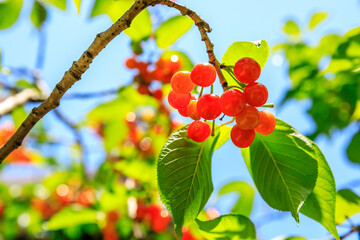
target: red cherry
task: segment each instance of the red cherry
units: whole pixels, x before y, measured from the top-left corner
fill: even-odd
[[[136,219],[141,221],[142,220],[144,219],[148,211],[146,210],[148,210],[146,206],[143,202],[138,202],[137,207],[136,213],[136,217],[135,217]]]
[[[210,135],[211,131],[210,126],[206,123],[198,120],[191,123],[188,128],[187,131],[189,138],[196,142],[202,142],[206,140]]]
[[[132,69],[136,68],[137,64],[137,62],[135,58],[131,57],[132,58],[127,58],[125,61],[125,65],[128,69]]]
[[[220,97],[215,94],[206,94],[199,98],[197,105],[197,110],[200,116],[205,119],[207,120],[211,120],[215,119],[221,114],[220,101]]]
[[[168,101],[170,105],[176,109],[185,108],[189,103],[191,98],[191,94],[190,93],[184,94],[178,94],[171,90],[168,96]]]
[[[260,120],[259,125],[254,130],[260,134],[265,135],[271,134],[274,130],[276,126],[276,119],[274,115],[268,111],[264,110],[262,111],[260,111]]]
[[[197,106],[197,100],[191,100],[187,107],[187,112],[188,116],[194,120],[200,120],[201,118],[199,114],[198,115]]]
[[[251,58],[247,57],[243,58],[242,58],[235,63],[234,68],[234,74],[237,79],[241,82],[247,84],[253,83],[255,81],[259,78],[261,71],[261,67],[258,62]]]
[[[220,104],[221,110],[225,115],[233,117],[237,116],[244,108],[245,106],[245,99],[244,95],[241,91],[234,89],[230,89],[226,91],[225,91],[220,98]]]
[[[268,98],[268,91],[265,85],[262,84],[257,82],[255,82],[246,86],[244,90],[245,100],[246,98],[246,103],[250,105],[255,107],[259,107],[265,104]]]
[[[163,99],[163,91],[160,89],[156,89],[152,94],[154,98],[160,101]]]
[[[231,134],[231,139],[234,144],[235,145],[240,148],[245,148],[251,145],[255,137],[255,132],[252,128],[252,130],[245,130],[241,129],[236,125],[232,127]]]
[[[189,117],[187,110],[188,105],[187,107],[186,105],[186,107],[178,109],[179,114],[184,117]]]
[[[260,114],[258,110],[254,107],[250,106],[246,106],[242,112],[240,112],[240,114],[236,116],[235,120],[238,127],[245,130],[248,130],[256,128],[258,126],[260,119]]]
[[[203,87],[207,87],[211,85],[215,82],[216,78],[216,71],[215,67],[211,64],[207,63],[200,63],[196,65],[195,65],[192,70],[191,73],[191,79],[193,83],[199,86]]]
[[[172,88],[176,93],[183,94],[189,93],[193,90],[195,86],[190,77],[190,72],[186,71],[179,71],[174,74],[171,79],[171,84]]]
[[[137,89],[140,94],[145,95],[149,94],[150,92],[149,87],[147,85],[139,84],[138,87],[138,89]]]

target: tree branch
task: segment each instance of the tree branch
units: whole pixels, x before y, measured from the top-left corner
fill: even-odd
[[[33,108],[31,112],[14,134],[2,147],[0,150],[0,163],[14,150],[18,148],[21,145],[24,138],[38,121],[46,114],[53,109],[59,106],[61,98],[70,87],[76,82],[81,79],[82,74],[86,71],[93,60],[107,45],[113,38],[129,27],[134,18],[144,9],[150,5],[152,5],[157,2],[154,0],[137,0],[124,14],[124,15],[107,30],[97,35],[95,39],[88,49],[84,52],[78,60],[74,61],[70,69],[66,71],[63,77],[53,90],[47,99],[42,104],[35,108]]]
[[[205,42],[207,52],[208,54],[209,62],[215,66],[221,84],[224,90],[225,90],[226,86],[227,86],[226,81],[222,73],[219,61],[217,59],[213,51],[214,45],[210,40],[208,36],[208,35],[212,30],[207,22],[204,21],[197,13],[183,5],[177,3],[170,0],[160,0],[160,4],[179,10],[181,14],[190,17],[198,28],[201,35],[201,40]]]

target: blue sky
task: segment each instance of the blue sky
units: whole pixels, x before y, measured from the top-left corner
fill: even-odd
[[[320,11],[328,11],[331,16],[312,33],[308,33],[306,40],[310,43],[316,43],[321,36],[327,33],[343,33],[360,24],[360,1],[311,0],[293,1],[278,0],[272,1],[261,0],[253,1],[228,0],[224,1],[209,0],[205,1],[194,0],[190,1],[180,1],[196,11],[210,24],[213,30],[209,36],[215,45],[215,53],[219,59],[230,44],[236,41],[251,41],[265,39],[271,46],[286,39],[280,30],[285,20],[294,19],[304,28],[313,12]],[[91,20],[88,17],[92,1],[83,1],[81,14],[78,16],[72,1],[68,1],[68,10],[64,12],[52,7],[49,13],[49,19],[46,25],[47,41],[43,78],[51,88],[60,80],[63,74],[91,43],[96,34],[106,29],[112,22],[104,15]],[[129,40],[124,34],[112,41],[96,59],[80,81],[69,92],[82,92],[113,88],[129,81],[131,74],[123,66],[124,59],[132,54],[129,50]],[[0,31],[0,48],[3,52],[2,61],[3,65],[18,67],[22,66],[30,68],[35,67],[35,58],[38,45],[38,34],[28,21],[32,1],[24,1],[25,5],[20,19],[10,31]],[[354,125],[343,130],[333,132],[331,139],[321,135],[317,140],[332,169],[339,189],[358,176],[360,168],[347,162],[344,150],[356,128]],[[238,149],[228,142],[213,156],[213,180],[216,192],[224,183],[234,180],[244,180],[252,182]],[[288,213],[285,218],[265,225],[258,230],[259,237],[266,240],[282,234],[300,235],[314,239],[326,237],[326,230],[320,225],[304,216],[300,218],[299,228]],[[269,101],[276,104],[290,85],[286,70],[286,64],[274,66],[271,56],[259,80],[269,88]],[[297,102],[293,101],[285,105],[279,112],[275,107],[276,116],[285,121],[304,133],[311,132],[314,126],[311,118],[306,115],[306,109],[310,106],[308,102]],[[194,63],[207,61],[206,51],[197,29],[193,28],[174,46],[188,54]],[[75,121],[80,121],[86,112],[105,99],[96,99],[89,101],[62,101],[60,107],[69,118]],[[256,211],[251,219],[256,223],[264,214],[272,212],[258,195],[256,202]],[[55,134],[71,141],[71,133],[67,133],[65,127],[60,124],[55,125],[49,124]],[[229,196],[216,206],[225,214],[229,210],[229,204],[235,199]],[[94,150],[90,156],[89,166],[96,167],[102,154]],[[96,142],[89,140],[89,144],[93,150],[99,149]],[[55,119],[50,113],[46,118],[48,123]],[[360,193],[358,186],[356,193]]]

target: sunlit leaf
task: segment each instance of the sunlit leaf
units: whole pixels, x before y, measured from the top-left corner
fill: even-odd
[[[348,158],[351,162],[360,164],[360,156],[359,152],[360,146],[360,132],[357,132],[353,137],[348,147],[347,148],[347,154]]]
[[[336,190],[335,181],[331,170],[326,160],[321,151],[317,145],[313,144],[313,147],[317,156],[318,162],[318,176],[315,187],[313,191],[306,200],[303,206],[301,207],[300,212],[322,224],[335,238],[339,240],[339,236],[336,228],[335,221],[335,212]]]
[[[344,223],[347,219],[351,218],[354,215],[360,213],[360,197],[352,191],[349,189],[342,189],[337,192],[336,203],[336,212],[335,219],[336,223],[340,225]]]
[[[230,193],[235,193],[239,194],[237,202],[234,205],[231,211],[233,213],[242,214],[240,215],[249,216],[252,210],[253,201],[254,201],[255,192],[252,186],[250,186],[247,182],[241,181],[233,181],[223,186],[219,191],[219,196],[221,196]]]
[[[154,33],[155,40],[159,48],[166,48],[172,45],[191,28],[193,24],[193,21],[189,18],[185,16],[179,15],[171,18],[162,23],[160,26]]]
[[[66,0],[46,0],[58,8],[62,10],[66,10]]]
[[[241,215],[235,214],[226,214],[212,220],[204,221],[196,220],[202,235],[208,240],[228,239],[235,240],[252,240],[256,239],[256,233],[254,224],[246,217]]]
[[[0,29],[4,29],[8,28],[14,24],[18,18],[18,17],[20,13],[23,1],[21,0],[9,0],[5,1],[1,1],[0,4]]]
[[[97,211],[92,209],[86,208],[76,208],[72,206],[71,206],[61,210],[61,211],[52,216],[48,222],[47,221],[46,228],[49,230],[55,230],[76,226],[93,223],[97,223]]]
[[[222,146],[224,144],[230,139],[230,134],[232,127],[226,126],[221,126],[219,130],[217,131],[220,131],[220,135],[218,140],[215,146],[214,150],[216,150]]]
[[[307,240],[306,238],[297,236],[291,236],[289,237],[277,237],[271,240]]]
[[[293,36],[298,36],[300,33],[300,29],[295,21],[291,20],[288,20],[284,25],[282,29],[285,33],[286,33]]]
[[[80,13],[81,0],[73,0],[78,12],[79,15]]]
[[[31,20],[35,27],[40,28],[46,19],[47,17],[47,12],[45,8],[40,2],[36,1],[35,1],[33,5],[33,8],[31,12]]]
[[[211,175],[211,159],[214,148],[219,135],[215,137],[209,137],[204,143],[197,143],[188,138],[187,133],[187,126],[171,134],[171,135],[165,144],[160,154],[158,161],[157,173],[160,195],[163,202],[167,207],[173,216],[177,236],[181,239],[183,225],[189,223],[194,220],[205,205],[209,198],[213,190]]]
[[[277,125],[275,131],[269,135],[264,135],[256,134],[255,140],[251,145],[248,150],[243,150],[243,156],[249,168],[256,186],[263,199],[273,208],[284,211],[289,211],[298,223],[299,219],[298,214],[300,208],[306,199],[314,189],[317,177],[318,170],[317,157],[312,141],[303,136],[296,130],[281,120],[277,120]]]
[[[311,30],[313,30],[315,28],[328,17],[328,13],[326,12],[318,12],[314,14],[313,14],[309,22],[308,28]]]

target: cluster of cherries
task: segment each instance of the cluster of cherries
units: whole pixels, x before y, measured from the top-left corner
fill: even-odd
[[[138,74],[134,77],[133,81],[139,85],[137,89],[140,94],[147,95],[152,95],[156,98],[162,98],[162,93],[161,89],[157,89],[153,91],[150,90],[150,84],[154,81],[158,81],[164,84],[170,83],[172,77],[174,73],[180,70],[182,66],[182,62],[180,58],[176,55],[172,55],[169,57],[160,57],[153,66],[150,66],[150,63],[142,61],[137,60],[137,58],[133,57],[127,58],[125,62],[125,66],[129,69],[134,69],[138,70]],[[151,67],[153,68],[151,71]]]
[[[166,210],[161,206],[157,204],[152,203],[154,204],[147,205],[143,202],[138,200],[138,204],[136,214],[136,220],[143,222],[153,231],[157,233],[161,233],[165,231],[169,226],[171,221],[171,217],[168,211]]]
[[[260,111],[255,107],[260,107],[264,105],[268,98],[268,92],[266,87],[262,84],[255,81],[259,78],[261,71],[260,65],[252,58],[245,57],[237,61],[233,68],[233,72],[238,81],[245,87],[240,86],[230,86],[220,97],[215,94],[205,94],[196,99],[191,93],[196,85],[202,87],[209,87],[215,82],[217,74],[214,66],[208,63],[200,63],[194,66],[191,72],[181,71],[174,74],[171,80],[172,91],[168,94],[168,101],[171,106],[178,110],[182,116],[189,117],[194,120],[189,126],[187,130],[189,138],[197,142],[202,142],[206,140],[211,133],[210,127],[206,121],[201,121],[201,118],[205,120],[214,120],[222,114],[235,118],[236,124],[231,131],[231,138],[233,142],[237,147],[244,148],[250,146],[255,137],[255,131],[259,133],[265,135],[272,133],[276,125],[276,119],[273,114],[267,111]]]

